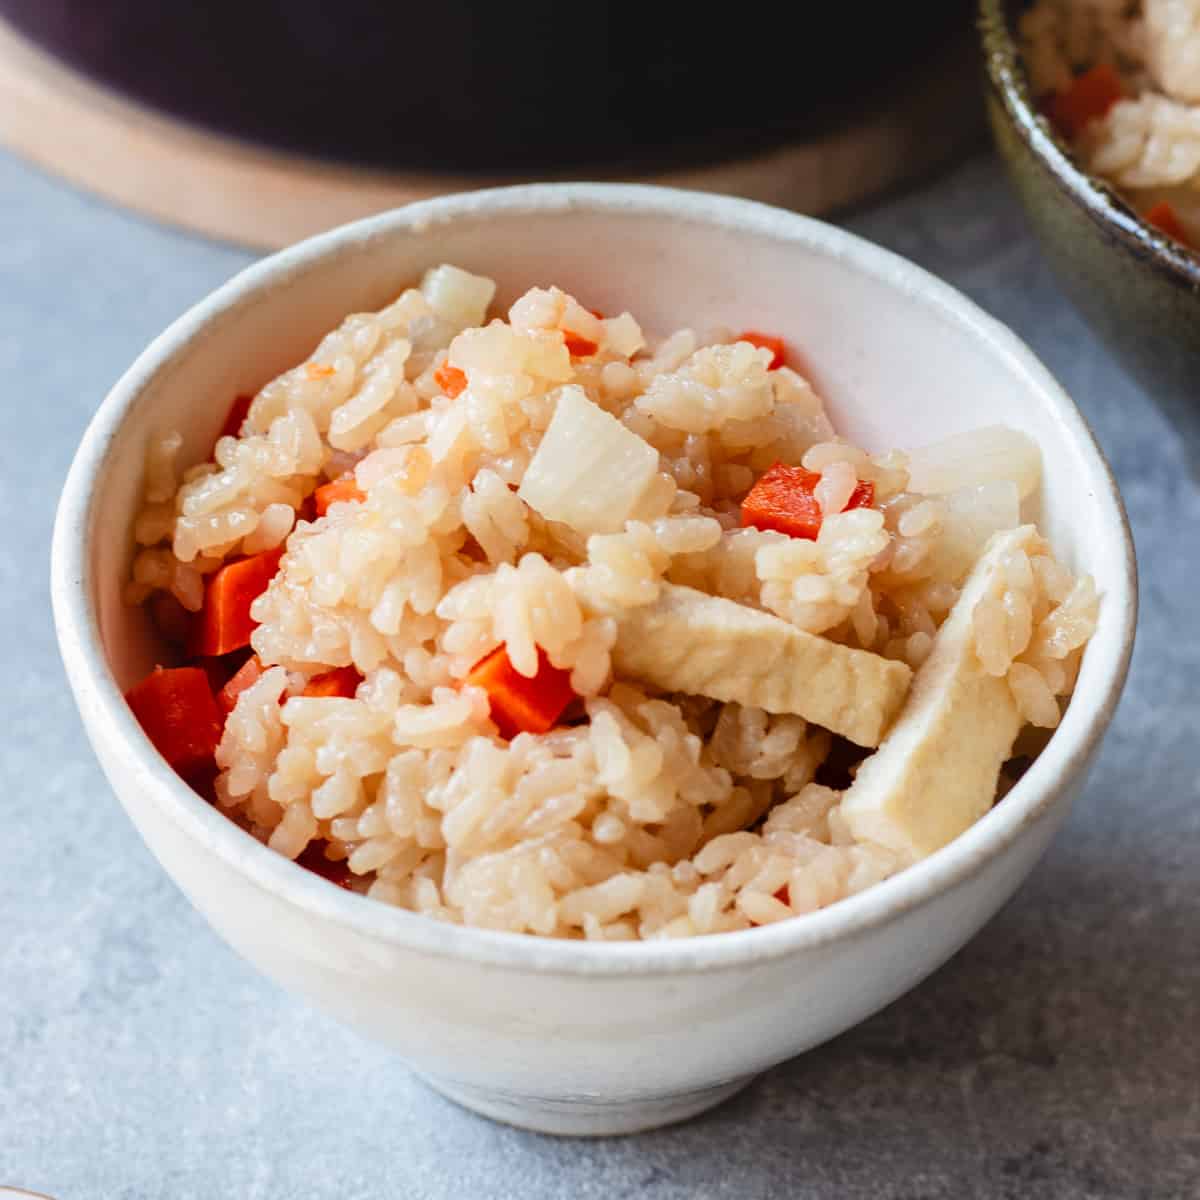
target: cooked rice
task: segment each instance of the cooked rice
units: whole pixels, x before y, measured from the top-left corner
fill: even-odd
[[[170,432],[150,444],[129,601],[147,600],[162,625],[202,606],[205,576],[229,558],[287,544],[277,577],[254,605],[253,648],[267,669],[236,701],[218,751],[217,804],[255,837],[292,859],[317,842],[371,897],[450,922],[551,936],[611,940],[681,936],[750,928],[821,908],[885,878],[902,865],[888,849],[853,839],[841,817],[830,755],[835,738],[801,718],[688,695],[656,694],[611,672],[618,613],[654,601],[668,581],[765,609],[806,631],[919,666],[990,533],[1019,522],[1017,478],[1030,467],[1003,453],[976,475],[969,436],[941,472],[938,494],[911,492],[905,454],[876,457],[837,438],[810,383],[789,367],[768,371],[771,353],[719,333],[648,339],[629,313],[601,320],[559,289],[533,289],[488,325],[491,282],[444,266],[378,313],[352,315],[319,343],[311,358],[259,391],[237,436],[220,438],[212,461],[177,472],[178,436]],[[1076,579],[1042,546],[1007,563],[1003,580],[976,610],[975,650],[989,673],[1007,676],[1020,713],[1033,725],[1054,726],[1098,611],[1090,578]],[[638,496],[613,496],[629,509],[616,528],[588,535],[539,513],[517,491],[563,398],[576,389],[651,447],[658,462]],[[543,652],[583,698],[579,720],[542,734],[499,738],[484,690],[463,682],[473,665],[502,643],[516,671],[532,675]],[[815,542],[739,526],[739,503],[756,478],[777,461],[822,473],[816,496],[825,516]],[[296,514],[316,486],[351,471],[365,498],[308,521]],[[354,698],[301,696],[312,676],[351,665],[364,676]],[[451,400],[437,380],[447,362],[466,374],[467,388]],[[874,507],[842,511],[860,480],[874,484]],[[598,344],[595,356],[571,358],[563,331]],[[590,487],[561,462],[569,489]]]
[[[1116,68],[1126,93],[1103,117],[1089,122],[1075,139],[1075,148],[1085,168],[1117,185],[1140,213],[1162,200],[1169,200],[1193,241],[1200,242],[1200,0],[1039,0],[1020,17],[1019,30],[1031,86],[1039,97],[1064,90],[1076,74],[1102,63]]]

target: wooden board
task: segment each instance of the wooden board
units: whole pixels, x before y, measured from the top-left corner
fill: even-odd
[[[377,171],[324,163],[255,147],[187,126],[136,105],[70,71],[0,22],[0,141],[24,157],[78,185],[159,220],[221,239],[270,250],[348,221],[444,192],[529,181],[528,177],[490,177]],[[635,177],[639,181],[735,194],[819,214],[851,204],[935,168],[966,146],[981,129],[975,58],[969,43],[949,46],[944,62],[926,72],[919,88],[848,129],[737,161]],[[602,172],[575,172],[570,177],[615,178]]]

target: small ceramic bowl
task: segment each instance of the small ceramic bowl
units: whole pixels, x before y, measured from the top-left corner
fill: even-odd
[[[1024,5],[1007,0],[980,0],[979,25],[987,73],[987,108],[995,139],[1032,227],[1064,290],[1132,374],[1183,428],[1200,463],[1200,402],[1197,398],[1197,381],[1200,377],[1200,258],[1140,219],[1112,187],[1083,171],[1034,104],[1014,32],[1016,16]]]
[[[903,260],[826,224],[745,201],[656,188],[578,184],[483,191],[417,204],[322,236],[252,266],[176,322],[145,351],[107,397],[83,439],[61,500],[53,547],[52,590],[61,652],[90,738],[117,795],[160,863],[231,946],[281,984],[391,1049],[441,1091],[477,1111],[519,1125],[555,1133],[612,1134],[665,1124],[709,1108],[768,1067],[840,1033],[901,995],[947,959],[1004,903],[1032,868],[1079,792],[1121,691],[1133,640],[1137,588],[1130,535],[1113,477],[1078,411],[1026,346],[961,295]],[[651,330],[719,324],[779,331],[799,347],[841,430],[872,448],[914,444],[1002,419],[1035,436],[1050,467],[1035,517],[1068,563],[1094,573],[1102,598],[1099,626],[1085,656],[1074,699],[1049,745],[1005,800],[955,842],[905,873],[824,911],[756,930],[671,942],[588,944],[450,926],[342,891],[263,847],[187,788],[154,752],[121,697],[153,660],[156,646],[140,611],[121,603],[147,440],[156,431],[177,427],[185,436],[184,461],[201,459],[211,445],[231,396],[256,388],[297,360],[348,311],[378,307],[429,266],[445,260],[497,278],[502,304],[534,283],[558,282],[607,312],[630,306]]]

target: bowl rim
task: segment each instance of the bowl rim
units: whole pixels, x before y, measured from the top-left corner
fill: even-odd
[[[1112,184],[1083,170],[1047,118],[1035,108],[1021,52],[1011,28],[1008,0],[979,0],[978,24],[987,78],[1013,129],[1058,186],[1094,222],[1110,232],[1136,257],[1150,260],[1179,283],[1193,290],[1200,290],[1200,255],[1192,253],[1161,231],[1145,222]]]
[[[454,194],[410,205],[333,230],[252,264],[182,315],[151,343],[112,388],[85,431],[62,492],[54,529],[51,559],[51,593],[60,652],[89,736],[127,764],[130,775],[115,792],[141,787],[183,833],[253,884],[307,914],[376,941],[432,956],[557,975],[644,976],[733,969],[857,938],[966,882],[1055,806],[1086,764],[1111,720],[1128,670],[1137,612],[1136,561],[1129,525],[1115,479],[1082,414],[1034,354],[1017,336],[952,287],[890,251],[821,221],[751,201],[718,195],[642,185],[556,182]],[[566,211],[682,221],[716,232],[793,243],[835,259],[891,288],[978,340],[1021,385],[1034,390],[1086,462],[1097,538],[1108,541],[1107,552],[1120,567],[1102,605],[1101,624],[1089,648],[1094,686],[1073,699],[1048,746],[1006,798],[957,839],[913,867],[823,910],[761,928],[685,939],[621,943],[590,943],[451,925],[336,888],[256,841],[184,784],[152,747],[129,710],[108,666],[90,590],[91,513],[111,454],[135,399],[179,356],[203,338],[211,322],[337,257],[398,235],[434,236],[439,225],[504,216],[531,217]]]

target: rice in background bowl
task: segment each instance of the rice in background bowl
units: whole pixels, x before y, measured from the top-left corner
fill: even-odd
[[[759,205],[657,189],[572,185],[477,193],[420,205],[320,238],[249,269],[170,329],[138,360],[106,400],[82,443],[60,504],[53,559],[53,597],[62,653],[89,737],[116,792],[156,857],[222,936],[268,975],[394,1051],[441,1090],[482,1113],[558,1133],[623,1133],[680,1119],[717,1103],[763,1069],[843,1031],[926,977],[1001,907],[1032,867],[1078,794],[1119,695],[1131,650],[1136,603],[1132,549],[1115,484],[1077,411],[1025,346],[964,298],[912,266],[837,229]],[[1071,568],[1093,572],[1103,603],[1071,703],[1054,738],[1007,798],[942,852],[828,909],[747,933],[623,944],[529,937],[438,922],[335,889],[260,845],[183,785],[143,736],[121,696],[163,653],[141,611],[124,602],[133,548],[105,531],[130,529],[141,504],[145,448],[154,434],[177,427],[184,435],[181,462],[203,461],[225,420],[229,396],[251,392],[307,355],[346,312],[379,308],[432,261],[465,262],[499,283],[498,304],[509,306],[532,279],[569,279],[590,304],[613,313],[630,294],[647,329],[670,329],[684,311],[699,329],[730,323],[779,332],[806,349],[807,369],[837,428],[859,445],[919,444],[1002,419],[1032,436],[1051,465],[1030,513]]]
[[[1200,6],[1197,0],[1037,0],[1019,17],[1018,30],[1031,89],[1086,170],[1116,186],[1142,218],[1176,241],[1193,249],[1200,244]]]

